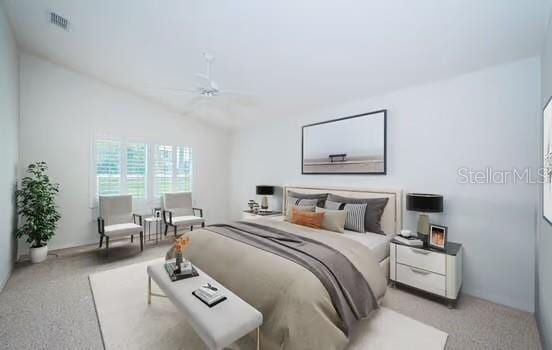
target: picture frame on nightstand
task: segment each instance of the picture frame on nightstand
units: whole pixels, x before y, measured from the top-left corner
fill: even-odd
[[[448,233],[448,228],[445,226],[433,224],[430,224],[429,231],[429,246],[430,248],[444,251],[446,245]]]

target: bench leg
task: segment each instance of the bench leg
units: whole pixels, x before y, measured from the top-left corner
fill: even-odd
[[[260,336],[261,338],[260,331],[260,327],[257,327],[257,332],[256,330],[257,336],[257,342],[256,349],[259,350],[260,350],[261,343]]]
[[[147,302],[149,306],[151,303],[151,278],[152,277],[148,276],[148,291]]]

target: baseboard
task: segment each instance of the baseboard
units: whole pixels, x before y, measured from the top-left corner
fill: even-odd
[[[9,269],[7,274],[4,279],[0,281],[0,294],[4,289],[4,288],[6,285],[13,272],[14,264],[12,263]]]

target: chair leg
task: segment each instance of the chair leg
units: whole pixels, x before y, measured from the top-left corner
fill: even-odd
[[[176,238],[177,232],[177,226],[174,226],[174,235]]]
[[[109,254],[109,236],[106,236],[106,258]]]
[[[194,226],[192,225],[190,225],[190,231],[193,231]]]
[[[140,247],[141,251],[143,251],[143,247],[144,239],[143,231],[141,231],[140,234]]]
[[[102,248],[103,240],[104,236],[102,234],[100,237],[99,248]]]
[[[131,243],[133,243],[133,235],[131,235]]]
[[[205,226],[205,222],[202,222],[201,227],[204,228]]]
[[[165,224],[165,230],[164,235],[167,236],[168,230],[168,226],[169,225]]]

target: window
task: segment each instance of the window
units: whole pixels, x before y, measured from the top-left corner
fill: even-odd
[[[159,198],[164,192],[179,191],[192,191],[192,153],[191,148],[181,146],[161,145],[156,145],[154,151],[154,195]]]
[[[121,160],[120,151],[121,147],[120,142],[108,140],[98,140],[96,143],[96,183],[97,193],[100,195],[112,195],[121,193]]]
[[[147,144],[130,143],[127,147],[127,152],[126,167],[127,165],[126,178],[127,192],[135,198],[146,198],[147,168]]]
[[[160,197],[163,193],[167,192],[171,192],[173,187],[173,147],[166,145],[156,145],[154,155],[154,189],[156,197]]]
[[[176,151],[177,151],[176,158],[176,182],[175,191],[191,191],[192,163],[192,159],[191,148],[177,146]]]
[[[192,152],[191,148],[175,145],[157,145],[151,146],[145,143],[140,143],[102,139],[97,139],[95,143],[94,176],[96,180],[92,198],[102,195],[131,194],[135,199],[153,199],[161,197],[163,193],[175,191],[192,191]]]

